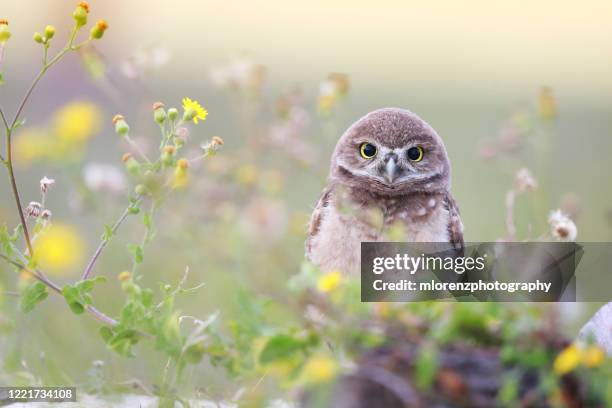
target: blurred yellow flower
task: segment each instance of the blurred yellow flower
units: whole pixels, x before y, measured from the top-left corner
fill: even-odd
[[[121,271],[123,272],[119,273],[118,277],[117,277],[119,281],[125,281],[131,278],[131,273],[128,271]]]
[[[606,358],[606,354],[602,348],[596,345],[590,345],[584,352],[582,361],[585,366],[589,368],[594,368],[600,366]]]
[[[574,370],[580,363],[582,359],[582,351],[578,345],[572,344],[564,349],[556,358],[553,365],[553,370],[556,374],[560,375],[564,375]]]
[[[196,124],[198,123],[198,119],[204,121],[209,113],[199,104],[199,102],[186,97],[187,98],[183,98],[183,107],[185,114],[187,120],[192,120]]]
[[[540,91],[538,103],[539,107],[540,116],[544,119],[550,120],[555,118],[557,113],[556,105],[556,101],[551,89],[552,88],[546,87],[542,87]]]
[[[342,281],[342,272],[335,270],[326,274],[319,278],[317,284],[318,290],[324,293],[328,293],[334,291],[341,285]]]
[[[56,137],[60,140],[66,142],[79,143],[83,142],[100,131],[101,121],[101,112],[97,105],[93,103],[85,101],[76,101],[65,105],[53,114],[53,127]]]
[[[303,368],[300,377],[301,382],[307,384],[312,384],[328,382],[334,379],[339,369],[338,363],[333,359],[327,356],[315,355],[308,359]]]
[[[26,164],[45,157],[49,154],[52,149],[53,141],[42,129],[36,128],[28,128],[19,133],[15,138],[14,143],[14,154],[17,165]]]
[[[35,259],[43,270],[50,274],[61,275],[65,275],[71,272],[71,270],[80,264],[84,250],[84,245],[81,237],[78,231],[72,226],[66,224],[54,223],[38,235],[34,244],[34,249]]]

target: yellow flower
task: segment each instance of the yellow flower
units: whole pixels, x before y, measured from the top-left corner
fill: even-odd
[[[81,263],[84,245],[80,235],[76,229],[69,225],[57,223],[52,225],[40,233],[36,238],[34,245],[34,251],[35,259],[43,270],[49,274],[62,275],[68,274]]]
[[[341,285],[342,281],[342,275],[340,271],[335,270],[326,274],[319,278],[317,284],[318,290],[324,293],[328,293],[333,291],[337,289]]]
[[[594,368],[599,366],[602,364],[606,357],[605,353],[602,348],[596,345],[590,346],[584,351],[582,361],[585,366],[589,368]]]
[[[540,115],[543,119],[549,120],[555,118],[557,113],[556,105],[556,101],[551,89],[547,87],[542,87],[540,91],[538,102]]]
[[[14,145],[14,153],[17,165],[22,165],[30,163],[39,159],[46,158],[50,153],[54,144],[52,139],[42,129],[34,128],[23,129],[15,138]]]
[[[118,280],[122,282],[127,280],[131,278],[131,273],[128,271],[123,271],[117,276]]]
[[[582,351],[578,345],[572,344],[563,350],[556,358],[553,365],[553,370],[556,374],[560,375],[564,375],[574,370],[580,363],[582,359]]]
[[[199,102],[186,97],[187,98],[183,98],[183,108],[185,112],[184,117],[186,121],[192,120],[196,124],[198,123],[198,119],[204,121],[209,113],[199,104]]]
[[[338,364],[335,360],[327,356],[315,355],[310,358],[305,364],[300,375],[300,382],[307,384],[312,384],[328,382],[334,379],[339,369]]]
[[[97,105],[90,102],[82,101],[68,103],[53,114],[53,128],[58,140],[65,142],[78,143],[83,142],[100,131],[101,119],[101,112]]]

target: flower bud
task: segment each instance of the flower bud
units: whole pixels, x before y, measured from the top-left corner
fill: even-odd
[[[194,109],[189,108],[184,110],[183,119],[184,122],[188,122],[192,120],[196,117],[197,113]]]
[[[11,35],[11,34],[8,27],[8,21],[3,19],[0,19],[0,44],[3,44],[10,39]]]
[[[189,163],[187,159],[183,158],[177,161],[177,167],[180,169],[184,170],[188,169],[189,165]]]
[[[167,117],[167,115],[164,109],[164,104],[160,102],[155,102],[152,107],[154,114],[154,120],[160,125],[164,123]]]
[[[50,220],[52,216],[52,212],[50,210],[46,209],[44,210],[43,210],[40,216],[44,221],[48,221]]]
[[[87,19],[89,11],[89,6],[87,2],[81,2],[77,7],[73,13],[73,18],[75,21],[78,28],[79,28],[87,24]]]
[[[188,183],[188,173],[187,168],[188,170],[189,164],[186,159],[182,158],[177,161],[177,166],[175,170],[173,185],[176,188],[180,188],[185,187]]]
[[[103,37],[104,33],[108,27],[108,25],[105,20],[99,20],[96,24],[96,25],[91,28],[90,35],[92,39],[100,39]]]
[[[135,193],[139,195],[146,195],[148,191],[147,187],[146,186],[142,184],[139,184],[135,186]]]
[[[40,188],[41,194],[46,194],[51,186],[55,184],[55,180],[49,178],[45,176],[40,181]]]
[[[45,28],[44,34],[47,39],[49,40],[53,38],[55,34],[56,30],[54,26],[48,25]]]
[[[221,137],[217,136],[213,136],[212,140],[211,141],[211,145],[214,149],[215,148],[222,146],[224,144],[224,140]]]
[[[175,108],[170,108],[168,111],[168,118],[172,121],[176,120],[176,119],[178,116],[178,110]]]
[[[33,40],[37,43],[42,44],[46,41],[45,40],[42,35],[38,32],[35,32],[33,36]]]
[[[140,170],[140,163],[129,153],[127,153],[123,155],[122,160],[125,166],[127,171],[132,174],[137,174]]]
[[[131,278],[131,273],[128,271],[123,271],[118,275],[117,279],[122,282],[126,281]]]
[[[170,166],[173,164],[174,160],[174,155],[177,149],[173,146],[165,146],[163,150],[161,157],[161,159],[162,163],[166,166]]]
[[[184,146],[185,142],[185,141],[184,137],[180,136],[175,136],[173,139],[174,145],[179,148]]]
[[[115,130],[118,135],[124,136],[128,134],[129,132],[129,127],[124,118],[122,115],[115,115],[112,121],[115,126]]]

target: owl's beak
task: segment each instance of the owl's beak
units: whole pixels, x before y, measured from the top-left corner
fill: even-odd
[[[396,179],[399,174],[399,169],[397,164],[394,158],[389,158],[385,166],[384,178],[390,185]]]

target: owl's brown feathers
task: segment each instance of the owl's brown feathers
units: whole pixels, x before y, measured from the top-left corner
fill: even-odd
[[[328,185],[324,190],[312,214],[306,246],[306,257],[325,271],[336,269],[352,274],[358,271],[360,255],[360,243],[366,241],[450,242],[459,247],[463,247],[463,228],[456,203],[450,194],[450,164],[442,140],[430,126],[413,113],[403,109],[387,108],[369,113],[354,124],[342,135],[333,153]],[[375,146],[376,154],[372,157],[366,157],[359,152],[364,143]],[[423,154],[421,160],[412,160],[416,148],[422,149]],[[412,155],[407,151],[413,147]]]

